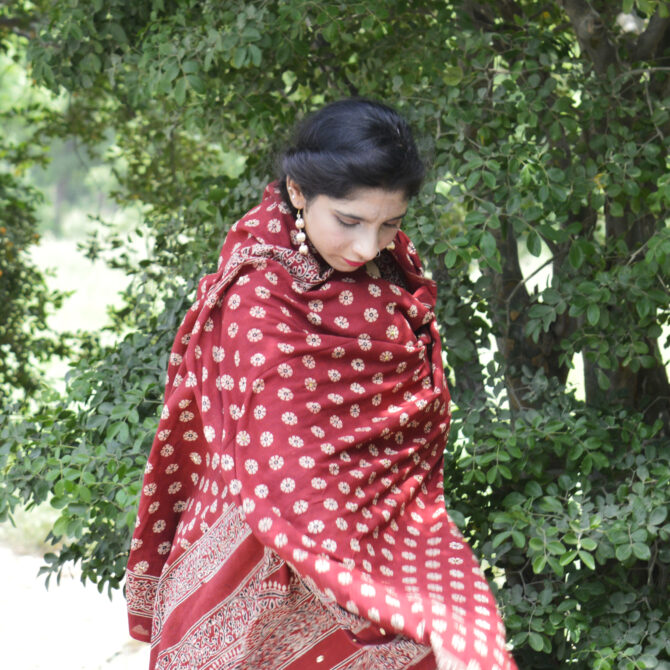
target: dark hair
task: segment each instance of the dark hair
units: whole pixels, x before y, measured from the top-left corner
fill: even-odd
[[[378,187],[390,191],[403,190],[408,198],[418,194],[425,170],[408,124],[395,110],[381,103],[361,98],[351,98],[331,103],[309,116],[297,126],[291,143],[281,156],[279,162],[279,180],[284,199],[289,203],[286,187],[286,175],[295,180],[308,200],[320,195],[344,199],[355,189],[363,187]]]

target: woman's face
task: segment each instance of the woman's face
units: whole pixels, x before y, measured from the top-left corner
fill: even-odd
[[[288,176],[287,186],[293,206],[301,210],[305,223],[305,231],[309,240],[324,260],[334,269],[345,272],[353,271],[372,259],[394,239],[407,209],[408,202],[404,191],[389,191],[379,188],[361,188],[354,191],[345,199],[336,199],[320,194],[308,202],[296,183]]]

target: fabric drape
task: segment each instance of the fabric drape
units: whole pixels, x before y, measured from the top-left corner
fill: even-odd
[[[400,231],[392,257],[405,281],[393,283],[381,277],[373,264],[347,274],[324,268],[314,250],[304,257],[297,252],[295,219],[273,183],[259,204],[232,227],[223,246],[218,271],[201,279],[196,301],[179,328],[170,357],[164,407],[146,469],[136,528],[132,542],[126,582],[131,635],[152,643],[152,668],[434,668],[460,670],[508,670],[516,667],[505,649],[504,630],[486,580],[470,550],[444,508],[443,455],[449,424],[449,401],[435,316],[436,285],[424,276],[412,242]]]

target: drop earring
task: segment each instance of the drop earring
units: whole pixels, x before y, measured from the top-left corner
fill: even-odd
[[[304,231],[305,225],[301,210],[298,211],[295,223],[298,230],[298,232],[296,236],[296,240],[299,245],[299,253],[304,256],[308,254],[308,248],[306,242],[306,235]]]
[[[395,244],[393,240],[386,246],[386,248],[387,250],[392,251],[395,249]]]

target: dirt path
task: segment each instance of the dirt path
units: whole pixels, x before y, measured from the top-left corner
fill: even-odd
[[[3,605],[0,609],[0,639],[2,643],[2,666],[19,670],[144,670],[148,668],[149,646],[130,639],[127,633],[124,598],[117,592],[112,601],[90,584],[83,586],[74,572],[64,575],[59,586],[54,583],[46,591],[43,577],[36,577],[42,560],[34,555],[20,555],[4,544],[0,544],[0,569]]]

